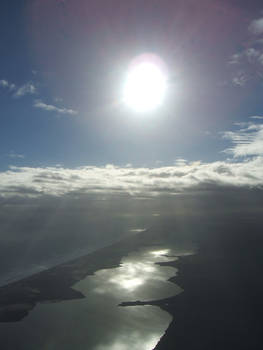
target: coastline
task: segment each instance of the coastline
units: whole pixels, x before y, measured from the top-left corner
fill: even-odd
[[[191,238],[199,250],[193,255],[175,255],[178,260],[158,263],[162,266],[171,266],[177,269],[176,275],[168,280],[183,288],[183,293],[165,299],[127,302],[120,305],[124,306],[145,305],[152,305],[157,306],[172,315],[172,321],[154,349],[159,350],[174,350],[175,348],[185,350],[218,349],[233,350],[233,348],[244,349],[260,349],[263,340],[261,328],[262,320],[262,305],[263,281],[261,277],[262,271],[262,237],[261,226],[254,225],[252,220],[242,220],[238,217],[234,224],[230,225],[227,221],[220,225],[218,221],[213,221],[200,232]],[[16,322],[23,319],[38,303],[47,302],[59,302],[65,300],[84,298],[82,293],[72,288],[76,282],[101,269],[106,269],[120,266],[121,258],[140,247],[155,246],[169,244],[169,235],[172,231],[168,226],[166,230],[150,229],[92,253],[42,272],[25,279],[0,288],[0,315],[2,322]],[[180,242],[180,231],[178,235]],[[181,237],[185,238],[182,232]]]
[[[162,244],[164,240],[160,241],[158,230],[148,229],[142,233],[134,234],[129,237],[111,245],[100,249],[89,254],[54,267],[25,278],[0,287],[0,322],[18,322],[28,315],[31,310],[39,303],[47,303],[84,298],[86,297],[79,291],[72,288],[75,284],[89,275],[93,275],[98,270],[114,268],[120,266],[122,258],[140,247],[148,246],[150,241],[151,246]]]
[[[259,230],[248,230],[251,224],[240,221],[234,231],[224,231],[218,230],[209,235],[205,234],[200,239],[200,249],[196,254],[181,257],[176,261],[161,263],[161,265],[177,267],[178,273],[169,280],[180,286],[184,292],[170,298],[156,300],[121,303],[120,306],[147,305],[155,305],[172,315],[173,319],[166,331],[160,339],[154,350],[169,350],[180,349],[185,350],[222,349],[226,350],[241,349],[260,349],[263,340],[262,331],[262,304],[263,282],[261,277],[262,271],[262,239]]]
[[[165,332],[153,350],[167,349],[162,347],[163,338],[169,338],[170,340],[174,328],[177,321],[176,319],[178,307],[178,299],[184,292],[183,288],[181,293],[171,297],[153,300],[144,301],[138,300],[134,301],[122,302],[117,306],[123,307],[142,306],[149,305],[156,306],[170,314],[172,316],[172,320]],[[192,255],[180,256],[172,256],[177,258],[173,260],[165,262],[157,262],[158,265],[163,266],[167,266],[172,267],[177,269],[177,274],[174,276],[167,280],[179,286],[182,281],[183,283],[183,279],[182,272],[180,275],[180,261],[188,256],[193,256]]]

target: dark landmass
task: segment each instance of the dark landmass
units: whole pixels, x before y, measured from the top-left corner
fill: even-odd
[[[182,257],[176,261],[160,263],[160,265],[177,267],[178,271],[177,275],[170,280],[183,288],[184,292],[174,297],[161,300],[126,302],[119,305],[123,306],[144,305],[156,305],[173,315],[173,320],[154,350],[185,349],[221,349],[261,349],[263,340],[263,280],[262,276],[263,260],[263,253],[262,220],[259,216],[250,218],[246,217],[225,218],[226,221],[210,223],[210,230],[205,230],[199,237],[199,252],[194,255]]]
[[[122,257],[135,250],[144,246],[153,245],[161,244],[171,233],[163,234],[161,241],[158,230],[151,229],[134,235],[110,246],[101,249],[87,255],[36,274],[18,281],[9,284],[0,288],[0,322],[16,322],[22,320],[35,307],[37,303],[50,302],[60,302],[64,300],[68,300],[84,298],[82,293],[72,288],[74,284],[83,279],[88,275],[92,275],[97,271],[102,269],[118,267],[121,261]]]

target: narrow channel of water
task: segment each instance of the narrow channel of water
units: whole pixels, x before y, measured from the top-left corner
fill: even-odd
[[[156,262],[174,260],[176,259],[167,257],[174,254],[171,250],[165,247],[149,247],[130,254],[122,259],[121,267],[97,271],[94,276],[88,276],[73,287],[81,292],[87,297],[79,300],[61,302],[50,304],[41,304],[31,311],[28,317],[17,323],[0,324],[1,344],[7,344],[5,350],[13,349],[20,350],[55,350],[59,349],[66,350],[152,350],[167,328],[171,320],[171,316],[157,307],[151,306],[121,307],[117,305],[123,301],[148,300],[165,298],[180,293],[182,289],[174,284],[167,281],[170,277],[175,276],[176,270],[170,267],[158,266]]]

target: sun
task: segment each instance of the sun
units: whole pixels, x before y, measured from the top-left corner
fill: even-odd
[[[143,59],[136,62],[132,65],[127,74],[124,86],[123,95],[123,99],[125,104],[129,107],[136,111],[141,113],[148,112],[154,110],[162,104],[164,99],[167,88],[167,80],[166,75],[162,67],[158,63],[151,59]]]

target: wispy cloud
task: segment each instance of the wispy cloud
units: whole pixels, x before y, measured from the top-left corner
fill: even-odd
[[[228,63],[232,66],[236,67],[237,71],[233,73],[232,83],[236,86],[244,86],[247,82],[262,79],[263,75],[263,40],[258,35],[263,33],[263,17],[253,20],[248,27],[248,30],[251,34],[250,42],[250,46],[241,48],[239,51],[234,53],[230,58]],[[242,74],[239,73],[242,72]]]
[[[58,103],[62,103],[63,101],[63,99],[59,97],[55,97],[54,100],[54,102]]]
[[[240,58],[241,60],[242,54],[240,53],[236,53],[232,55],[231,56],[228,63],[230,64],[234,64],[232,65],[240,63]]]
[[[263,33],[263,17],[256,19],[251,22],[249,26],[249,30],[254,34],[258,34],[256,35]]]
[[[7,89],[11,92],[13,93],[13,97],[18,98],[22,97],[26,95],[32,95],[37,93],[37,90],[35,86],[32,82],[28,82],[23,85],[19,87],[15,84],[8,81],[4,79],[3,79],[1,80],[0,81],[0,87]]]
[[[7,90],[13,94],[11,95],[15,98],[20,98],[26,95],[34,95],[38,93],[36,86],[31,82],[26,83],[21,86],[17,86],[16,84],[12,83],[5,79],[1,79],[3,80],[0,80],[0,88],[2,88]],[[52,104],[48,104],[39,99],[34,101],[33,106],[40,109],[44,110],[48,112],[54,112],[58,114],[67,115],[71,115],[71,116],[79,114],[77,113],[79,112],[73,109],[67,108],[66,108],[62,106],[57,106]],[[57,98],[55,99],[57,103],[61,103],[62,99],[61,98]]]
[[[250,47],[239,52],[231,56],[230,61],[229,59],[229,64],[235,67],[235,68],[232,74],[233,76],[232,81],[233,85],[238,86],[244,86],[247,82],[263,78],[263,48],[256,48]]]
[[[263,116],[252,116],[249,118],[254,119],[262,120],[263,118]]]
[[[243,86],[245,85],[248,79],[245,73],[241,71],[240,73],[239,71],[235,77],[233,77],[232,81],[233,85],[242,87]]]
[[[36,88],[33,84],[34,83],[29,82],[16,89],[16,91],[14,95],[14,97],[18,98],[27,95],[32,95],[37,93],[37,89]]]
[[[9,157],[15,159],[13,158],[24,159],[25,157],[25,155],[17,153],[13,151],[11,151],[6,155]]]
[[[248,63],[258,63],[263,64],[263,50],[262,50],[258,48],[256,49],[252,47],[251,47],[244,49],[239,52],[234,54],[230,57],[229,64],[235,65],[236,64],[240,64],[245,61]]]
[[[252,122],[237,124],[240,127],[234,131],[228,131],[223,133],[223,137],[231,141],[233,146],[225,150],[225,152],[231,154],[235,157],[259,156],[263,156],[263,124]],[[262,117],[258,116],[252,116],[251,118],[255,120],[259,120],[263,119]]]
[[[16,85],[7,81],[8,80],[3,79],[1,80],[0,81],[0,87],[8,89],[10,91],[12,91],[16,89]]]
[[[40,100],[36,100],[34,103],[34,107],[37,108],[44,110],[48,112],[55,112],[59,114],[70,115],[77,115],[78,113],[76,110],[54,106],[55,105],[47,104],[45,103]]]

